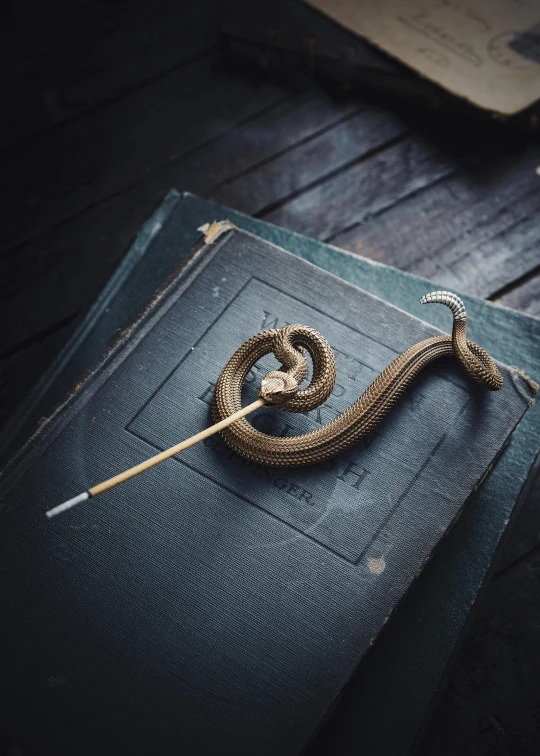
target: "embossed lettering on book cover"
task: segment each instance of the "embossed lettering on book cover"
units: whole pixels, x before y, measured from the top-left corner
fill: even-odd
[[[446,89],[480,107],[506,115],[516,114],[540,99],[540,2],[536,0],[379,0],[375,3],[358,0],[306,0],[345,27],[364,37],[372,43]]]

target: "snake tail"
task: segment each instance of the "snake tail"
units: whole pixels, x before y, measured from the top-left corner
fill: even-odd
[[[418,373],[432,362],[442,357],[455,356],[467,373],[484,389],[494,391],[502,387],[502,377],[493,360],[480,346],[468,340],[466,335],[467,321],[464,303],[458,296],[446,291],[437,291],[423,296],[420,302],[446,304],[454,314],[452,336],[443,335],[428,338],[410,347],[395,359],[347,409],[332,421],[309,433],[293,436],[278,437],[261,432],[245,419],[238,420],[221,432],[224,441],[239,454],[254,462],[272,467],[298,467],[321,463],[343,451],[373,430],[396,402]],[[336,363],[332,349],[324,337],[311,327],[296,324],[261,332],[248,340],[234,353],[218,378],[213,395],[212,411],[215,422],[225,419],[241,408],[241,394],[244,381],[257,361],[266,354],[273,353],[281,365],[281,369],[271,371],[262,378],[259,395],[269,406],[276,406],[288,412],[307,412],[324,403],[333,391],[336,379]],[[300,388],[308,373],[307,350],[313,365],[311,380],[306,388]]]
[[[452,334],[452,342],[454,354],[469,375],[484,389],[494,391],[500,390],[503,385],[503,379],[493,360],[486,351],[473,342],[466,340],[466,324],[467,320],[465,306],[462,300],[458,296],[447,291],[436,291],[423,296],[420,300],[421,305],[432,303],[443,304],[450,308],[453,314],[454,322]]]

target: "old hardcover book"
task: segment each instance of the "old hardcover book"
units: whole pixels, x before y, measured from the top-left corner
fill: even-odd
[[[263,410],[255,421],[275,432],[301,432],[340,412],[403,347],[436,332],[434,328],[251,235],[235,230],[208,245],[202,245],[89,375],[81,388],[44,426],[3,475],[0,520],[2,581],[3,643],[10,651],[0,683],[0,699],[12,732],[41,733],[40,752],[57,754],[168,751],[182,747],[185,753],[298,753],[318,728],[379,631],[467,497],[481,479],[535,394],[532,384],[517,371],[502,367],[508,390],[486,396],[469,383],[450,360],[425,373],[375,435],[330,464],[314,470],[265,471],[235,456],[217,439],[195,448],[51,524],[42,514],[49,506],[207,425],[211,385],[233,349],[255,331],[277,322],[307,321],[326,335],[337,352],[340,381],[331,402],[307,417]],[[264,360],[249,383],[246,401],[270,361]]]

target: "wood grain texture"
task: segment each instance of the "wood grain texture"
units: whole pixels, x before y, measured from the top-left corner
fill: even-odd
[[[511,570],[492,582],[480,607],[467,639],[450,675],[445,691],[439,701],[416,756],[430,756],[435,753],[445,756],[452,756],[464,753],[494,756],[507,756],[513,754],[532,756],[537,753],[540,740],[540,707],[537,693],[540,670],[538,650],[540,643],[540,554]]]
[[[532,473],[532,479],[526,483],[528,488],[523,505],[510,532],[508,540],[496,564],[496,573],[501,575],[510,568],[521,566],[527,563],[533,558],[540,548],[540,470]]]
[[[521,285],[514,288],[507,293],[496,299],[499,303],[512,308],[536,317],[540,317],[540,274],[536,274]]]
[[[326,178],[342,171],[360,160],[368,153],[384,146],[389,142],[404,135],[407,129],[406,124],[390,112],[371,107],[356,114],[311,139],[302,141],[270,160],[256,166],[239,177],[226,182],[209,194],[213,200],[250,214],[270,215],[267,208],[274,205],[286,203],[288,198],[295,197],[316,184],[324,182]]]
[[[54,359],[73,332],[77,322],[73,320],[64,325],[51,329],[47,332],[35,334],[37,338],[31,339],[18,350],[8,354],[0,360],[0,428],[4,425],[16,406],[33,387],[41,373]],[[37,365],[40,372],[35,369]]]
[[[122,99],[37,137],[24,150],[7,153],[4,158],[4,170],[0,179],[0,186],[6,198],[4,212],[13,218],[8,231],[2,236],[1,249],[7,249],[123,190],[161,166],[217,138],[251,116],[285,98],[289,94],[282,86],[229,71],[216,54],[172,72]]]
[[[204,195],[213,195],[229,185],[226,180],[239,175],[241,183],[245,174],[249,185],[252,174],[250,169],[265,171],[265,166],[276,164],[272,157],[286,155],[292,175],[298,175],[297,182],[316,178],[338,168],[345,152],[337,148],[322,159],[306,165],[304,157],[312,144],[320,146],[320,140],[325,138],[327,147],[333,140],[325,135],[335,122],[347,128],[347,146],[358,154],[369,151],[376,138],[373,128],[376,124],[381,135],[399,133],[400,121],[353,99],[336,102],[318,89],[312,88],[265,111],[242,126],[184,157],[169,162],[135,185],[43,234],[36,239],[6,252],[0,259],[0,316],[10,326],[4,337],[7,348],[76,311],[87,309],[118,263],[136,231],[170,186],[186,185]],[[287,190],[286,182],[277,175],[277,186],[253,183],[251,195],[252,202],[264,205],[271,191]],[[24,304],[31,300],[35,305],[26,313]],[[344,143],[343,135],[333,143]],[[63,290],[63,297],[58,297],[58,289]]]
[[[397,204],[411,194],[451,173],[453,169],[452,161],[418,137],[408,137],[394,145],[379,151],[371,157],[343,170],[337,175],[306,191],[277,208],[261,215],[265,220],[323,241],[331,239],[343,229],[363,222],[372,215]]]
[[[538,245],[540,240],[540,179],[535,170],[540,158],[540,147],[532,142],[517,154],[508,155],[453,176],[397,204],[364,223],[334,235],[331,241],[336,245],[371,258],[432,279],[442,286],[484,297],[491,296],[499,289],[537,267],[539,263]]]
[[[223,0],[200,0],[194,4],[169,0],[157,0],[149,4],[121,1],[113,3],[98,0],[91,3],[59,3],[15,2],[11,13],[0,26],[2,53],[9,65],[10,76],[6,77],[4,95],[9,104],[9,116],[0,122],[0,149],[58,125],[83,113],[125,96],[135,89],[219,45],[219,27]]]

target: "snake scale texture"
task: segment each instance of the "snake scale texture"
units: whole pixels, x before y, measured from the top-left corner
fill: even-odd
[[[370,432],[383,418],[420,371],[433,361],[453,354],[471,377],[484,389],[495,391],[502,387],[502,377],[492,358],[480,346],[466,339],[466,313],[462,300],[451,292],[437,291],[422,297],[420,303],[439,303],[447,305],[452,311],[454,317],[452,334],[428,338],[407,349],[386,368],[348,409],[331,422],[312,432],[296,436],[276,437],[261,432],[244,419],[238,420],[220,433],[226,443],[245,458],[270,467],[299,467],[320,463],[340,453]],[[313,328],[303,325],[289,325],[281,329],[266,330],[250,338],[233,355],[218,378],[213,396],[212,411],[216,422],[224,419],[240,409],[242,387],[250,370],[261,357],[273,351],[283,369],[270,372],[262,379],[259,396],[268,404],[290,412],[305,412],[314,409],[325,401],[333,391],[336,378],[336,365],[334,355],[328,342]],[[313,366],[311,382],[304,390],[299,388],[309,372],[304,349],[310,354]]]

